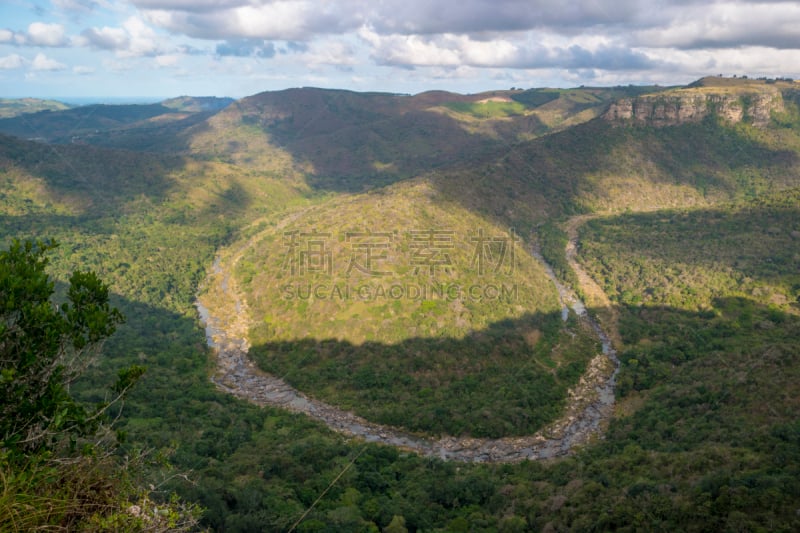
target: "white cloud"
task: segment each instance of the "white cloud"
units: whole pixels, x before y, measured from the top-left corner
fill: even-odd
[[[256,38],[286,40],[307,40],[321,34],[341,34],[357,28],[360,23],[351,10],[340,2],[313,2],[309,0],[280,0],[272,2],[213,2],[187,5],[183,2],[136,2],[143,10],[143,16],[149,22],[175,33],[197,38],[227,40]]]
[[[35,46],[56,47],[65,46],[67,42],[65,30],[61,24],[51,24],[40,22],[35,22],[29,25],[27,33],[26,44]]]
[[[729,2],[723,2],[710,5],[686,6],[680,9],[673,8],[674,14],[666,24],[656,27],[641,30],[635,33],[635,42],[641,45],[656,47],[673,47],[690,49],[721,48],[733,48],[746,45],[793,49],[800,47],[798,32],[800,25],[800,4],[771,2],[750,4]]]
[[[105,50],[113,51],[120,57],[131,57],[154,56],[162,52],[162,40],[156,35],[155,31],[140,18],[136,16],[132,16],[123,22],[122,27],[113,27],[91,28],[83,31],[82,37],[89,46]]]
[[[67,66],[53,59],[49,58],[42,53],[38,53],[31,63],[31,70],[36,71],[55,71],[67,69]]]
[[[170,55],[161,55],[154,58],[155,62],[158,67],[172,67],[178,64],[180,56],[174,54]]]
[[[25,63],[25,59],[17,54],[12,54],[4,57],[0,57],[0,70],[7,70],[21,68]]]
[[[449,88],[478,87],[480,83],[534,84],[555,81],[560,84],[683,82],[711,73],[800,76],[800,1],[765,0],[573,0],[557,3],[547,0],[49,0],[55,12],[26,27],[0,29],[2,54],[14,47],[75,47],[73,61],[127,80],[120,70],[152,71],[160,79],[174,78],[182,66],[202,64],[198,57],[206,55],[205,68],[218,69],[235,82],[204,80],[205,86],[230,83],[230,87],[288,84],[307,83],[315,76],[367,88],[370,81],[383,88],[426,88],[440,81]],[[35,67],[31,59],[41,48],[0,58],[0,68]],[[36,68],[65,68],[58,62],[41,55]],[[113,59],[113,68],[99,67],[101,61]],[[81,67],[74,67],[73,74],[87,74]]]
[[[123,23],[123,27],[130,37],[130,45],[127,54],[134,56],[151,55],[157,53],[160,47],[158,39],[154,30],[145,24],[141,18],[137,17],[131,17]]]
[[[92,67],[84,66],[77,66],[73,67],[72,72],[78,75],[88,75],[94,73],[96,69]]]
[[[141,11],[143,20],[178,35],[223,42],[215,45],[218,55],[236,55],[242,57],[271,57],[250,50],[269,41],[298,41],[312,47],[294,58],[309,67],[322,64],[357,65],[356,57],[370,57],[378,65],[413,68],[468,66],[478,68],[548,69],[554,68],[625,72],[669,69],[671,49],[737,49],[740,44],[793,49],[800,48],[795,28],[800,27],[800,4],[780,1],[752,3],[724,0],[709,5],[699,0],[578,0],[557,5],[548,0],[477,0],[443,1],[417,0],[328,0],[323,2],[308,0],[131,0]],[[360,38],[361,51],[345,46],[315,46],[320,43],[339,42],[331,37]]]
[[[448,34],[431,36],[409,35],[380,35],[370,29],[362,28],[359,33],[360,37],[372,46],[374,60],[380,64],[405,67],[448,67],[467,66],[487,68],[546,68],[560,65],[565,68],[587,68],[594,67],[611,70],[628,70],[653,68],[658,62],[651,59],[648,55],[603,38],[584,38],[565,40],[534,33],[515,34],[492,40],[478,40],[466,35]],[[559,40],[564,44],[556,44]]]
[[[350,67],[357,64],[356,51],[352,46],[347,43],[337,40],[331,39],[327,39],[322,42],[316,43],[310,48],[292,56],[292,61],[299,61],[311,66],[330,65],[341,67]]]
[[[102,49],[115,51],[128,48],[129,40],[127,33],[121,28],[102,27],[104,28],[91,28],[84,31],[82,36],[86,39],[89,45]]]

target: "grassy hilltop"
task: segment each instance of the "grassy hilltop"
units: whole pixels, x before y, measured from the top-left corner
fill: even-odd
[[[334,199],[272,224],[263,224],[236,258],[236,272],[241,290],[247,295],[254,357],[264,369],[283,377],[309,394],[385,423],[423,431],[490,436],[531,433],[558,414],[566,389],[575,383],[598,348],[586,332],[569,334],[563,329],[556,292],[541,266],[527,253],[525,242],[517,235],[440,198],[434,188],[423,182],[406,182],[377,192]],[[230,265],[232,258],[223,255],[223,265]]]

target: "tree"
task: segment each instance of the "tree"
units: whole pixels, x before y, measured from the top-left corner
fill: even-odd
[[[155,502],[147,490],[135,482],[137,457],[119,462],[113,453],[115,441],[104,440],[104,424],[108,407],[122,398],[144,372],[144,367],[132,366],[121,371],[112,388],[112,400],[91,406],[82,405],[70,395],[69,386],[96,356],[102,343],[124,319],[121,313],[110,305],[108,287],[92,272],[73,272],[66,290],[66,302],[60,305],[53,301],[56,286],[45,271],[48,261],[44,254],[58,245],[52,242],[14,240],[8,250],[0,252],[0,478],[3,484],[0,494],[0,531],[58,530],[171,531],[188,530],[196,525],[199,509],[175,499],[165,502]],[[84,446],[76,447],[82,437]]]
[[[93,434],[99,427],[109,402],[97,405],[90,409],[76,402],[69,392],[69,384],[76,379],[96,355],[103,340],[112,334],[123,319],[121,312],[110,306],[108,287],[92,272],[73,272],[66,293],[67,302],[59,306],[52,301],[56,286],[45,271],[48,261],[44,254],[58,245],[53,242],[14,240],[8,250],[0,252],[0,447],[13,452],[28,452],[50,447],[58,440],[65,437],[74,444],[78,436]],[[118,381],[112,388],[119,399],[144,371],[143,367],[131,367],[121,372]]]

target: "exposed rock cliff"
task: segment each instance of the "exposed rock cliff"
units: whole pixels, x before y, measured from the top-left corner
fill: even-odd
[[[781,93],[777,88],[766,86],[755,89],[729,91],[721,90],[717,92],[706,88],[698,90],[692,89],[683,89],[631,98],[624,98],[614,103],[603,116],[607,120],[617,123],[633,123],[658,127],[676,125],[688,122],[697,122],[709,115],[716,115],[728,122],[735,123],[746,121],[758,127],[766,126],[769,122],[773,111],[778,112],[785,110]]]

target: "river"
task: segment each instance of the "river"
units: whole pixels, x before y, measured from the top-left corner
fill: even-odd
[[[591,359],[579,383],[570,390],[566,409],[562,417],[533,435],[492,439],[448,436],[435,439],[406,432],[400,429],[373,423],[352,413],[312,398],[295,389],[283,380],[260,370],[247,356],[249,345],[246,338],[246,328],[232,326],[199,298],[196,304],[200,318],[205,327],[208,345],[214,350],[217,361],[217,371],[211,379],[220,390],[261,406],[272,406],[307,415],[322,422],[331,429],[342,434],[415,452],[421,455],[462,462],[514,462],[552,458],[567,455],[576,447],[601,434],[602,425],[612,416],[615,398],[614,390],[620,363],[609,336],[587,311],[585,306],[572,289],[562,284],[535,248],[531,254],[543,264],[548,276],[557,289],[562,307],[562,319],[567,320],[570,309],[583,320],[588,322],[602,343],[602,352]],[[237,313],[247,313],[247,306],[230,278],[233,264],[226,271],[217,257],[207,283],[217,283],[222,294],[233,303]],[[570,240],[568,249],[576,250],[577,235]],[[573,268],[581,269],[573,260]]]

